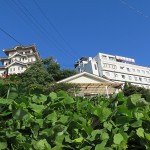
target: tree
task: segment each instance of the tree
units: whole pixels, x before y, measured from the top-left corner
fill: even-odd
[[[20,75],[22,82],[22,83],[25,87],[28,86],[32,85],[32,84],[36,85],[34,84],[39,84],[44,86],[48,84],[53,81],[53,80],[52,76],[48,73],[44,66],[43,62],[42,61],[38,61],[34,63],[25,71],[25,72]]]
[[[142,88],[144,87],[139,87],[135,86],[130,83],[128,83],[126,82],[123,89],[123,92],[125,96],[130,96],[130,95],[138,93],[138,94],[142,94],[143,97],[145,97],[145,95],[150,94],[150,90],[148,89]]]
[[[55,81],[58,81],[71,76],[77,73],[75,72],[77,71],[68,69],[63,69],[61,70],[60,66],[54,58],[54,57],[51,56],[51,57],[44,59],[43,62],[45,67],[48,72],[52,77]]]

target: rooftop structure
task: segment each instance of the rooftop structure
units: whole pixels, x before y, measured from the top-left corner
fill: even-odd
[[[0,67],[0,76],[2,77],[6,77],[8,75],[21,73],[23,72],[34,62],[41,59],[39,54],[36,49],[35,45],[30,45],[32,46],[17,46],[14,48],[8,49],[4,49],[3,51],[6,55],[6,57],[4,58],[0,58],[0,62],[1,61],[3,66]]]
[[[75,69],[78,73],[83,72],[88,72],[94,74],[98,76],[103,77],[112,81],[115,81],[123,83],[125,82],[129,82],[134,85],[145,88],[150,89],[150,68],[148,67],[140,66],[135,64],[135,60],[131,58],[129,58],[118,56],[101,53],[98,53],[94,58],[88,57],[90,58],[81,59],[77,61],[75,65]]]

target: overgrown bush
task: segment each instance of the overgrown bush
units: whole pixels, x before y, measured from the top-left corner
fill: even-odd
[[[91,98],[93,99],[87,98],[71,97],[66,93],[62,91],[55,93],[53,92],[48,95],[38,94],[34,94],[5,98],[0,98],[0,149],[29,150],[103,150],[122,150],[127,149],[131,150],[144,149],[150,149],[150,104],[150,100],[147,96],[147,99],[141,98],[141,94],[134,94],[126,98],[121,92],[109,99],[103,97]]]

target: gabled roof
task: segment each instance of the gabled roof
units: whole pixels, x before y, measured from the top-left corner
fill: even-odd
[[[61,83],[65,82],[70,83],[80,83],[78,84],[85,83],[101,83],[102,82],[113,83],[115,83],[111,81],[95,75],[85,72],[81,72],[83,73],[79,73],[70,77],[69,77],[57,82],[57,83]]]

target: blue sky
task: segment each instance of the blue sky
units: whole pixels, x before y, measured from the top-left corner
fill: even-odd
[[[150,8],[149,10],[150,1],[146,0],[75,0],[7,0],[0,0],[0,27],[12,36],[18,41],[25,46],[35,44],[42,58],[46,58],[50,56],[54,56],[60,64],[62,68],[72,68],[76,60],[83,56],[88,57],[94,57],[99,52],[133,58],[136,60],[136,64],[146,66],[150,66]],[[1,31],[0,32],[0,58],[5,56],[2,50],[14,47],[19,44]]]

